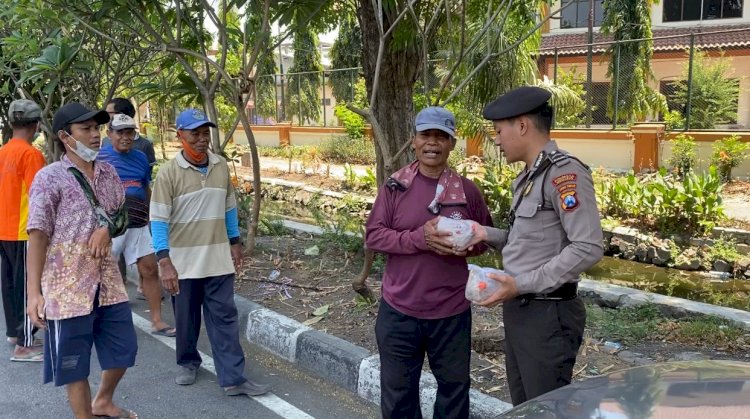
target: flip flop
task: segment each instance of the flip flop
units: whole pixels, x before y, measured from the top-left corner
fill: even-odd
[[[152,331],[151,330],[151,334],[168,337],[175,337],[176,335],[176,330],[173,328],[168,326],[158,330]]]
[[[138,415],[134,412],[126,409],[121,408],[117,416],[101,415],[93,415],[93,418],[98,419],[137,419]]]
[[[30,351],[22,355],[12,355],[10,360],[16,362],[43,362],[43,353],[35,351]]]

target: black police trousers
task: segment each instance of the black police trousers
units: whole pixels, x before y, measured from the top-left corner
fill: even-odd
[[[509,388],[513,405],[516,405],[570,383],[577,354],[582,341],[586,315],[585,306],[579,297],[568,301],[524,300],[514,299],[503,303],[503,319],[505,331],[506,369]]]
[[[425,353],[427,355],[431,370],[436,379],[438,385],[433,418],[457,418],[461,419],[469,417],[471,309],[447,318],[426,320],[413,317],[400,313],[381,299],[375,330],[380,356],[381,411],[383,419],[417,419],[422,418],[420,406],[419,385]]]

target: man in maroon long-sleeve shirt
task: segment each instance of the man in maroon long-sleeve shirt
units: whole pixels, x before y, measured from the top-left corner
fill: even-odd
[[[419,381],[425,352],[438,383],[434,418],[469,418],[471,313],[470,304],[464,296],[468,273],[465,253],[455,253],[446,233],[435,230],[439,215],[455,219],[473,220],[481,224],[491,223],[490,213],[478,189],[471,181],[456,174],[447,165],[448,156],[455,146],[455,118],[444,108],[430,106],[416,116],[416,133],[411,142],[418,160],[395,173],[380,190],[367,223],[366,242],[368,248],[387,254],[381,301],[375,329],[381,361],[381,410],[384,418],[420,418]],[[471,254],[480,254],[485,247],[475,247]]]

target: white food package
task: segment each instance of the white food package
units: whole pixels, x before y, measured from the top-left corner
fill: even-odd
[[[472,222],[465,220],[456,220],[442,216],[440,216],[437,226],[437,230],[441,232],[449,232],[453,234],[448,238],[453,244],[459,248],[464,248],[470,243],[474,235],[472,228]]]
[[[489,273],[504,274],[504,271],[496,269],[477,266],[478,265],[468,264],[469,276],[466,288],[465,295],[466,298],[474,303],[482,302],[492,295],[502,284],[499,282],[486,276]]]

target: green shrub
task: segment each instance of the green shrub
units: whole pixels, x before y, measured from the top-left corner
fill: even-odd
[[[684,129],[685,125],[685,120],[683,114],[676,110],[672,110],[664,115],[663,119],[665,123],[667,131],[671,131],[675,130]]]
[[[485,165],[485,171],[484,175],[474,179],[490,209],[495,227],[504,228],[508,226],[508,214],[511,208],[512,196],[512,182],[516,177],[519,172],[519,166],[515,165],[511,166],[499,160],[489,160]]]
[[[352,138],[361,138],[364,136],[365,122],[361,116],[348,109],[345,104],[339,104],[334,108],[334,113],[346,130],[347,134]]]
[[[343,189],[354,191],[373,192],[377,187],[377,180],[374,171],[368,167],[364,175],[358,175],[349,163],[344,163],[344,179],[342,183]]]
[[[671,141],[672,145],[672,154],[668,161],[669,166],[677,171],[678,176],[682,177],[693,169],[696,164],[697,160],[696,144],[693,137],[685,134],[679,134]]]
[[[627,177],[603,181],[597,188],[597,199],[600,210],[604,215],[625,219],[630,219],[642,226],[649,226],[665,233],[682,232],[692,234],[696,233],[701,234],[712,229],[718,221],[725,218],[720,193],[723,185],[713,165],[706,174],[689,173],[681,179],[669,174],[663,168],[659,172],[640,179],[631,172]]]
[[[348,163],[352,164],[375,165],[375,151],[373,142],[367,137],[361,137],[359,138],[347,136],[340,136],[338,137],[333,137],[319,146],[320,157],[323,161],[328,163],[343,164]]]
[[[747,157],[746,153],[750,147],[749,143],[742,142],[740,137],[736,134],[724,138],[718,141],[713,144],[713,151],[711,159],[712,164],[716,166],[723,182],[727,182],[731,180],[731,172],[733,168],[739,166]]]
[[[293,158],[298,158],[304,155],[307,150],[312,146],[293,146],[274,147],[266,146],[258,146],[258,152],[260,157],[286,158],[290,158],[290,152]]]
[[[690,124],[689,129],[713,129],[717,124],[730,123],[737,118],[739,88],[739,80],[730,78],[731,64],[724,56],[717,59],[707,58],[705,52],[696,52],[693,62],[691,86],[686,82],[690,73],[689,62],[684,65],[682,80],[673,83],[676,89],[675,101],[682,109],[686,109],[689,95],[691,100],[690,107]],[[691,91],[688,96],[689,86]]]

